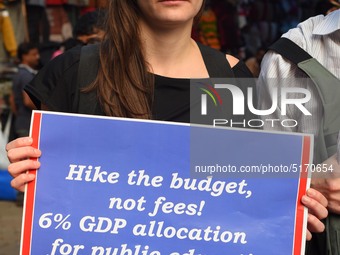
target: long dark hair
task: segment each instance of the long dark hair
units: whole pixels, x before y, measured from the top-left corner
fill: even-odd
[[[149,72],[150,70],[143,54],[143,50],[138,23],[140,14],[138,5],[136,0],[110,0],[105,25],[106,34],[100,47],[100,65],[96,79],[85,91],[96,90],[99,102],[106,116],[127,117],[145,119],[151,119],[151,111],[154,87],[154,76]],[[196,16],[201,15],[204,5],[204,1],[200,13]]]

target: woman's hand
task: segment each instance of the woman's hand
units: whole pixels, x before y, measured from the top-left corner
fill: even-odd
[[[7,156],[11,164],[7,167],[10,174],[14,178],[11,182],[11,186],[16,189],[20,191],[24,191],[25,184],[35,179],[35,175],[27,173],[28,170],[34,169],[38,169],[40,166],[40,162],[30,159],[32,158],[36,158],[41,156],[41,151],[32,147],[33,139],[29,137],[22,137],[24,138],[19,138],[11,142],[6,145]]]
[[[307,230],[307,234],[306,238],[307,240],[311,240],[312,236],[312,232],[314,232],[319,233],[324,231],[325,227],[321,220],[327,217],[328,213],[327,207],[328,203],[327,199],[318,191],[314,189],[310,188],[302,198],[301,201],[308,209]]]
[[[325,172],[313,173],[311,183],[311,187],[317,190],[323,194],[327,198],[328,202],[328,210],[333,213],[340,214],[340,165],[337,159],[337,153],[332,156],[324,161],[321,165],[327,169],[329,169]]]

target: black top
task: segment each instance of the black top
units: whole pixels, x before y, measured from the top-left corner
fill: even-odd
[[[26,86],[25,90],[30,96],[35,105],[39,109],[42,104],[46,105],[51,111],[72,112],[73,106],[73,102],[76,94],[78,69],[80,54],[80,47],[76,47],[61,55],[50,62],[42,69],[31,83]],[[152,110],[153,115],[153,119],[181,122],[190,122],[190,79],[171,78],[155,75],[155,81],[154,102]],[[232,68],[235,77],[246,78],[252,77],[252,75],[243,62],[240,62]],[[96,114],[100,115],[104,115],[100,109],[96,109]]]

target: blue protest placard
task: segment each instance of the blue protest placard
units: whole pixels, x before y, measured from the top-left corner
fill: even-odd
[[[268,133],[259,131],[219,128],[173,123],[53,113],[36,111],[33,115],[31,132],[35,142],[34,146],[42,150],[41,167],[36,173],[36,180],[28,185],[26,196],[25,215],[21,251],[23,255],[226,255],[301,254],[304,248],[306,221],[306,211],[299,201],[309,184],[304,171],[293,171],[291,165],[301,166],[310,163],[311,137],[293,134]],[[286,165],[295,176],[259,178],[248,174],[253,165],[264,176],[270,165],[280,171]],[[215,171],[229,168],[239,171],[237,175],[214,177]],[[196,179],[195,174],[206,173],[203,166],[210,166],[210,176]]]

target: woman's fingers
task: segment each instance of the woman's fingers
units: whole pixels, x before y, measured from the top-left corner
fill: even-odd
[[[11,163],[8,167],[8,171],[12,177],[16,177],[23,173],[24,173],[28,170],[37,169],[40,167],[40,162],[38,161],[27,159],[25,160],[19,161],[15,163]]]
[[[8,158],[11,163],[15,163],[28,158],[36,158],[41,156],[41,151],[30,146],[27,146],[23,147],[19,147],[8,150],[7,154]]]
[[[12,187],[20,191],[24,192],[25,188],[25,184],[29,182],[34,180],[35,179],[35,175],[34,174],[24,173],[20,175],[13,179],[12,178],[11,185]]]
[[[310,231],[308,229],[306,235],[306,240],[309,241],[312,239],[312,235]]]
[[[6,150],[7,152],[12,149],[14,149],[20,147],[28,146],[32,145],[33,141],[34,140],[30,137],[21,137],[23,138],[18,138],[10,142],[6,145]]]
[[[320,233],[324,231],[325,230],[325,226],[318,218],[311,214],[308,214],[307,223],[307,229],[311,232]]]
[[[10,162],[13,163],[19,162],[19,161],[28,159],[29,158],[33,158],[40,157],[41,155],[41,151],[32,147],[31,146],[34,140],[30,137],[23,137],[12,141],[6,145],[7,156]]]
[[[327,205],[328,203],[327,199],[318,191],[313,189],[308,189],[306,195],[302,196],[301,202],[308,208],[307,229],[307,233],[306,238],[307,240],[311,240],[313,231],[314,232],[319,233],[324,231],[325,227],[321,220],[322,219],[326,218],[328,215]]]
[[[328,202],[326,198],[319,192],[313,189],[309,189],[306,194],[302,198],[302,203],[309,209],[309,213],[316,216],[319,219],[323,219],[327,217],[328,213],[327,206]]]
[[[8,172],[15,178],[11,182],[12,187],[20,191],[24,191],[24,187],[27,182],[34,180],[35,176],[34,174],[30,174],[26,171],[33,169],[37,169],[40,167],[40,163],[32,158],[37,158],[41,156],[41,151],[32,147],[33,139],[29,137],[22,137],[24,138],[19,138],[11,142],[6,145],[7,157],[11,163],[8,167]]]

